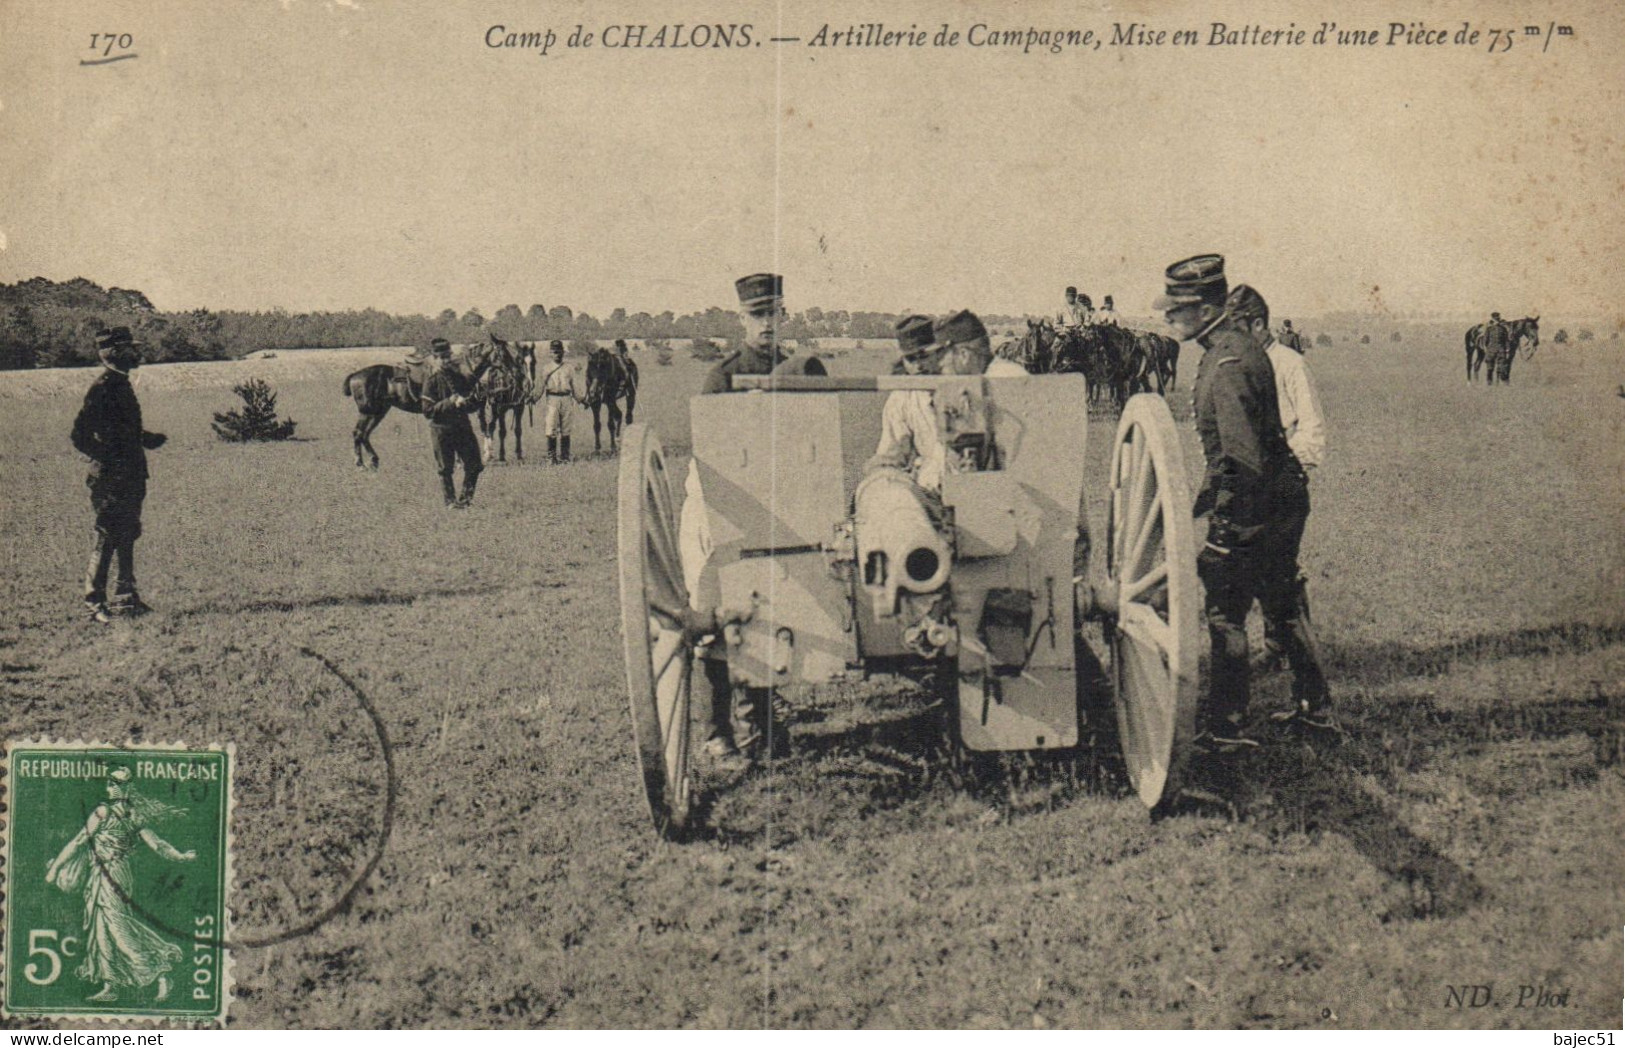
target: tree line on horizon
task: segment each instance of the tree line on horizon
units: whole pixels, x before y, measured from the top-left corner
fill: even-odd
[[[218,310],[160,311],[138,290],[102,287],[82,277],[61,283],[40,277],[0,286],[0,370],[96,364],[94,333],[101,328],[124,324],[146,347],[146,359],[153,363],[236,359],[261,350],[379,346],[425,346],[436,337],[466,343],[491,335],[518,341],[625,339],[712,339],[731,343],[743,338],[743,327],[735,311],[716,307],[688,314],[633,312],[617,307],[604,320],[560,304],[505,305],[488,318],[478,308],[442,310],[438,315],[397,315],[374,309],[311,312]],[[782,338],[890,338],[902,313],[809,309],[791,315],[780,331]],[[990,324],[1020,323],[1019,318],[988,316]]]

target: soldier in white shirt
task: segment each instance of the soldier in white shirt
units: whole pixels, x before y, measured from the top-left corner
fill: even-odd
[[[912,374],[983,374],[994,378],[1028,374],[1020,365],[1012,361],[992,358],[990,340],[979,318],[968,311],[960,311],[937,326],[926,316],[909,316],[897,326],[905,367]],[[891,393],[882,411],[882,432],[875,452],[865,469],[892,468],[910,472],[918,486],[931,495],[940,495],[943,473],[959,468],[957,461],[950,462],[939,435],[931,392],[924,390],[901,390]]]
[[[1326,444],[1325,425],[1319,402],[1306,362],[1300,353],[1284,345],[1272,336],[1267,336],[1266,351],[1274,372],[1282,426],[1290,448],[1307,472],[1322,464]]]
[[[1100,325],[1118,326],[1118,321],[1114,306],[1113,296],[1105,295],[1101,309],[1094,313],[1093,322]]]

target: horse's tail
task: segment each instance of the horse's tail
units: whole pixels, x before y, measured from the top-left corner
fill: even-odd
[[[342,391],[342,395],[346,397],[353,397],[351,385],[356,373],[353,373],[344,379]]]

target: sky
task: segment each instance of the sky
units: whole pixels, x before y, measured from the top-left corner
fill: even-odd
[[[0,21],[0,281],[83,278],[144,291],[159,308],[463,310],[560,303],[595,314],[733,307],[733,278],[765,269],[784,273],[789,309],[1052,312],[1068,283],[1131,314],[1148,314],[1168,262],[1207,250],[1226,254],[1231,279],[1257,285],[1279,316],[1332,310],[1600,314],[1617,311],[1625,187],[1625,85],[1617,55],[1625,18],[1615,4],[1575,0],[1560,15],[1573,37],[1523,38],[1527,4],[1425,4],[1428,29],[1518,27],[1512,51],[1490,55],[1485,46],[1032,48],[819,48],[817,32],[882,21],[890,28],[1092,29],[1109,37],[1113,22],[1210,31],[1212,22],[1312,30],[1325,20],[1380,29],[1417,16],[1416,6],[1353,0],[1318,5],[1284,0],[1203,3],[691,2],[248,0],[238,3],[9,0]],[[722,49],[564,47],[571,28],[749,24],[753,46]],[[553,50],[487,47],[491,27],[558,34]],[[93,33],[129,32],[129,48],[90,49]],[[89,67],[80,62],[128,52],[138,57]]]

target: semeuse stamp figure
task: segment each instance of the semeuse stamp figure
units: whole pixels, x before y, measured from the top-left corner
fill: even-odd
[[[95,539],[84,584],[84,606],[95,621],[106,623],[115,615],[141,615],[151,610],[139,597],[134,569],[134,544],[142,533],[141,516],[147,491],[148,471],[145,451],[160,448],[167,439],[163,434],[144,431],[139,403],[128,374],[141,364],[140,349],[125,326],[98,331],[95,339],[103,370],[88,390],[70,435],[74,447],[92,461],[86,481],[95,515]],[[115,558],[118,576],[112,602],[108,603],[107,586]]]
[[[231,751],[24,742],[7,746],[5,794],[10,813],[6,844],[6,979],[4,1009],[7,1016],[161,1018],[212,1021],[223,1018],[229,996],[226,941]]]

